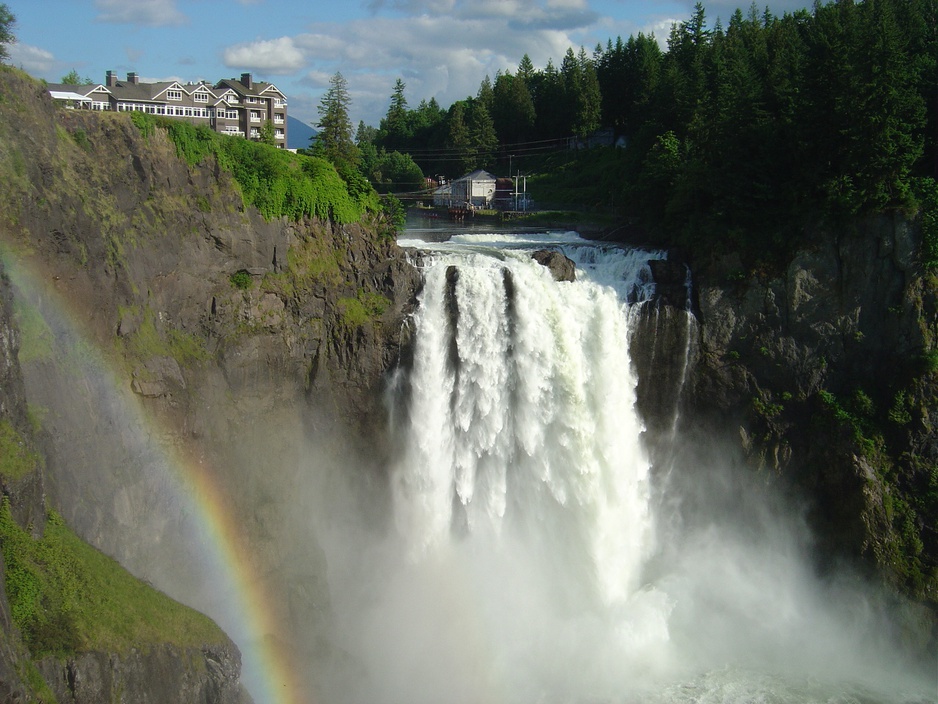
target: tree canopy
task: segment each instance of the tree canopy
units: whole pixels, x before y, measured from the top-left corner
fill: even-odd
[[[0,3],[0,60],[5,60],[9,59],[9,45],[16,41],[13,31],[16,23],[15,17],[9,9],[6,3]]]
[[[312,148],[313,154],[329,161],[340,170],[357,166],[359,159],[358,149],[353,139],[353,132],[349,112],[351,102],[346,79],[338,71],[330,80],[330,87],[324,95],[318,107],[320,119],[316,126],[320,132],[312,138],[313,143]]]

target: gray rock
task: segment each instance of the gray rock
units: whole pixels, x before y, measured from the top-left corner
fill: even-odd
[[[553,250],[537,250],[532,254],[532,258],[540,264],[548,268],[556,281],[562,281],[571,282],[576,280],[576,266],[573,261],[561,253]]]

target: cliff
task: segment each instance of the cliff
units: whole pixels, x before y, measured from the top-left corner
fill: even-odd
[[[735,255],[688,263],[693,271],[692,317],[682,315],[681,285],[685,263],[677,256],[654,272],[663,295],[644,312],[638,334],[636,362],[640,369],[639,402],[654,437],[670,436],[674,410],[679,410],[678,432],[705,447],[716,442],[735,449],[768,482],[783,486],[796,503],[806,505],[819,571],[846,562],[910,601],[905,603],[907,638],[933,651],[938,643],[938,470],[938,363],[938,277],[920,263],[922,237],[915,219],[886,215],[837,226],[819,227],[810,239],[813,244],[773,271],[748,269]]]
[[[0,700],[11,701],[101,702],[130,695],[132,701],[144,701],[154,694],[164,701],[238,704],[247,701],[240,685],[240,654],[236,646],[206,618],[180,605],[169,605],[167,598],[120,570],[114,563],[87,546],[76,548],[76,540],[58,519],[48,525],[44,479],[44,463],[30,418],[18,358],[19,342],[8,278],[0,265],[0,367],[4,372],[0,389],[0,446],[4,459],[0,465],[3,502],[0,523]],[[158,611],[168,626],[182,620],[190,630],[190,637],[154,644],[153,628],[133,625],[134,612],[144,603]],[[86,619],[98,620],[100,615],[89,602],[110,602],[113,613],[90,628]],[[112,618],[130,618],[131,624],[118,629],[133,648],[118,643],[111,622]],[[64,596],[58,569],[64,568],[80,586]],[[109,641],[113,646],[109,653],[98,648]],[[133,601],[125,598],[127,587],[135,593]]]
[[[182,488],[186,479],[213,486],[214,511],[244,518],[241,528],[252,571],[266,586],[275,632],[260,635],[286,640],[288,650],[320,648],[320,641],[292,628],[298,623],[328,627],[328,598],[321,555],[302,505],[281,509],[283,492],[303,490],[303,466],[309,461],[357,463],[375,482],[387,451],[381,398],[383,377],[398,355],[401,316],[416,287],[416,275],[376,214],[346,225],[312,218],[267,220],[245,204],[233,176],[214,159],[188,165],[163,129],[144,136],[127,115],[55,109],[42,86],[6,67],[0,68],[0,171],[9,187],[0,206],[0,228],[21,315],[29,329],[27,354],[21,354],[26,397],[40,419],[47,500],[82,537],[144,579],[201,608],[217,609],[231,585],[206,584],[200,563],[220,546],[209,544],[200,519]],[[236,650],[223,654],[158,647],[119,656],[102,652],[78,654],[60,668],[45,661],[39,668],[61,701],[92,701],[115,688],[144,695],[158,672],[170,677],[160,689],[166,701],[230,701],[228,683],[237,676]],[[4,377],[0,400],[25,418],[22,382]],[[303,556],[295,556],[284,534],[305,535]],[[44,488],[26,484],[3,489],[11,496]],[[33,503],[13,498],[14,511],[27,515]]]

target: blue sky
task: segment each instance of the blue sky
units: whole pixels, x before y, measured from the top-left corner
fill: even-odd
[[[256,79],[271,81],[288,96],[290,115],[313,125],[318,121],[317,107],[331,77],[339,70],[348,82],[353,125],[362,120],[375,127],[386,112],[397,77],[406,83],[405,96],[412,107],[434,96],[443,107],[475,93],[484,76],[515,69],[525,52],[540,69],[552,58],[558,66],[568,47],[592,49],[597,43],[643,31],[664,40],[672,22],[689,18],[695,0],[342,0],[326,2],[319,0],[4,0],[18,20],[14,32],[18,41],[10,48],[11,62],[37,77],[54,83],[71,70],[102,83],[106,70],[115,70],[122,79],[131,70],[145,80],[215,81],[251,71]],[[740,1],[718,0],[705,4],[710,23],[718,17],[726,21]],[[808,4],[802,0],[769,0],[770,8],[778,14]]]

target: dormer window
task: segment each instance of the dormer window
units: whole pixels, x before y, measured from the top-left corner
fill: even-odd
[[[201,102],[208,103],[208,94],[204,92],[195,92],[194,95],[194,102]]]
[[[168,90],[166,94],[168,100],[182,100],[182,91],[178,90]]]

